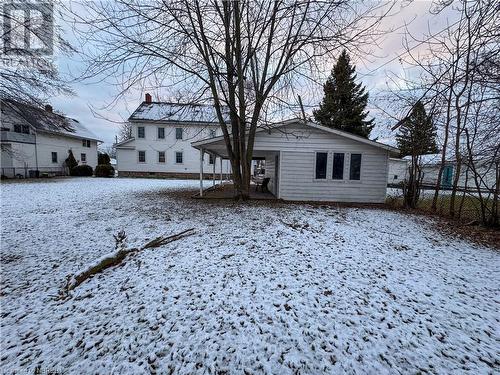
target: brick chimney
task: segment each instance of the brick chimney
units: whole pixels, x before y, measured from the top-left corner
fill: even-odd
[[[151,103],[152,101],[152,96],[148,93],[146,93],[145,96],[145,102],[147,103]]]
[[[53,107],[51,105],[47,104],[46,106],[45,104],[45,109],[47,112],[51,112],[52,114],[53,110]]]

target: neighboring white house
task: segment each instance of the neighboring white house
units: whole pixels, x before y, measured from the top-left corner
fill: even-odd
[[[117,168],[121,177],[160,177],[183,178],[199,178],[199,152],[191,146],[191,142],[208,137],[215,137],[222,134],[214,107],[208,105],[159,102],[153,102],[150,94],[146,94],[145,100],[132,114],[128,120],[132,127],[133,138],[117,144],[116,149]],[[222,173],[226,175],[230,173],[230,163],[208,155],[203,162],[203,171],[207,178],[212,176],[214,169],[217,174]]]
[[[387,179],[388,184],[399,184],[403,182],[407,178],[408,172],[408,160],[404,159],[396,158],[389,158],[389,164],[388,181]]]
[[[0,121],[1,129],[1,173],[3,177],[31,177],[41,174],[65,175],[68,171],[64,164],[70,149],[79,164],[86,164],[94,168],[97,164],[97,145],[100,140],[80,123],[76,120],[54,113],[51,106],[47,105],[44,109],[9,100],[2,100]]]
[[[295,201],[325,201],[371,203],[385,203],[388,175],[388,158],[399,153],[396,148],[360,137],[352,134],[297,119],[293,119],[276,124],[270,128],[259,128],[256,133],[254,148],[254,158],[265,158],[265,174],[270,178],[269,189],[277,198]],[[192,143],[202,153],[209,152],[227,159],[227,152],[221,136]]]
[[[422,184],[429,188],[433,188],[436,184],[442,159],[442,154],[428,154],[420,156],[420,162],[423,175]],[[407,176],[411,158],[407,156],[401,159],[390,158],[389,163],[389,169],[388,184],[397,184],[405,180]],[[442,189],[448,189],[452,187],[457,170],[457,163],[453,158],[449,157],[445,160],[440,184]],[[481,176],[482,180],[480,184],[482,190],[492,190],[496,183],[496,171],[494,167],[488,169],[483,165],[478,165],[478,172]],[[458,181],[458,189],[476,189],[476,187],[472,172],[468,170],[467,164],[462,164]]]

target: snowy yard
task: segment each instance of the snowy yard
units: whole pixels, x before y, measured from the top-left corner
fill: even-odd
[[[272,203],[252,203],[241,207],[229,201],[200,201],[187,198],[178,190],[197,187],[196,181],[82,178],[39,182],[1,184],[2,228],[1,259],[1,373],[15,373],[40,367],[41,371],[58,370],[73,374],[91,373],[264,374],[416,373],[420,372],[488,374],[500,370],[499,318],[500,252],[440,235],[425,219],[377,209],[334,208]],[[158,235],[175,233],[193,227],[197,234],[158,248],[144,250],[125,262],[123,266],[109,269],[79,286],[66,301],[55,299],[66,278],[115,248],[113,234],[124,228],[130,246],[140,246]]]

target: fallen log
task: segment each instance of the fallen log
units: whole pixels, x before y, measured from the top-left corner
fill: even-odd
[[[67,282],[61,293],[62,296],[67,295],[69,291],[73,290],[85,281],[94,275],[110,267],[116,266],[126,259],[128,256],[149,248],[159,247],[180,239],[184,237],[189,236],[195,233],[194,227],[182,232],[172,235],[166,237],[160,236],[150,241],[140,248],[133,248],[129,249],[125,247],[126,243],[126,234],[122,231],[114,236],[116,243],[116,250],[114,253],[108,254],[100,258],[93,264],[87,267],[86,269],[75,274],[67,276]]]

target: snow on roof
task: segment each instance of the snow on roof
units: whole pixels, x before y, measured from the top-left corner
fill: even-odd
[[[22,119],[36,129],[35,130],[66,135],[73,137],[82,138],[100,141],[94,133],[93,133],[77,120],[40,108],[26,104],[9,100],[2,100],[2,113],[9,112],[9,115]]]
[[[421,164],[426,165],[433,165],[440,164],[441,162],[442,155],[441,153],[437,153],[435,154],[429,154],[421,155],[420,158]],[[411,156],[404,156],[403,159],[406,160],[411,160]],[[452,162],[451,158],[446,157],[446,162]]]
[[[214,106],[210,105],[183,103],[157,102],[143,102],[132,114],[129,118],[129,121],[155,121],[178,122],[212,123],[218,123],[218,117]],[[223,115],[225,121],[229,121],[229,112],[225,107]]]

